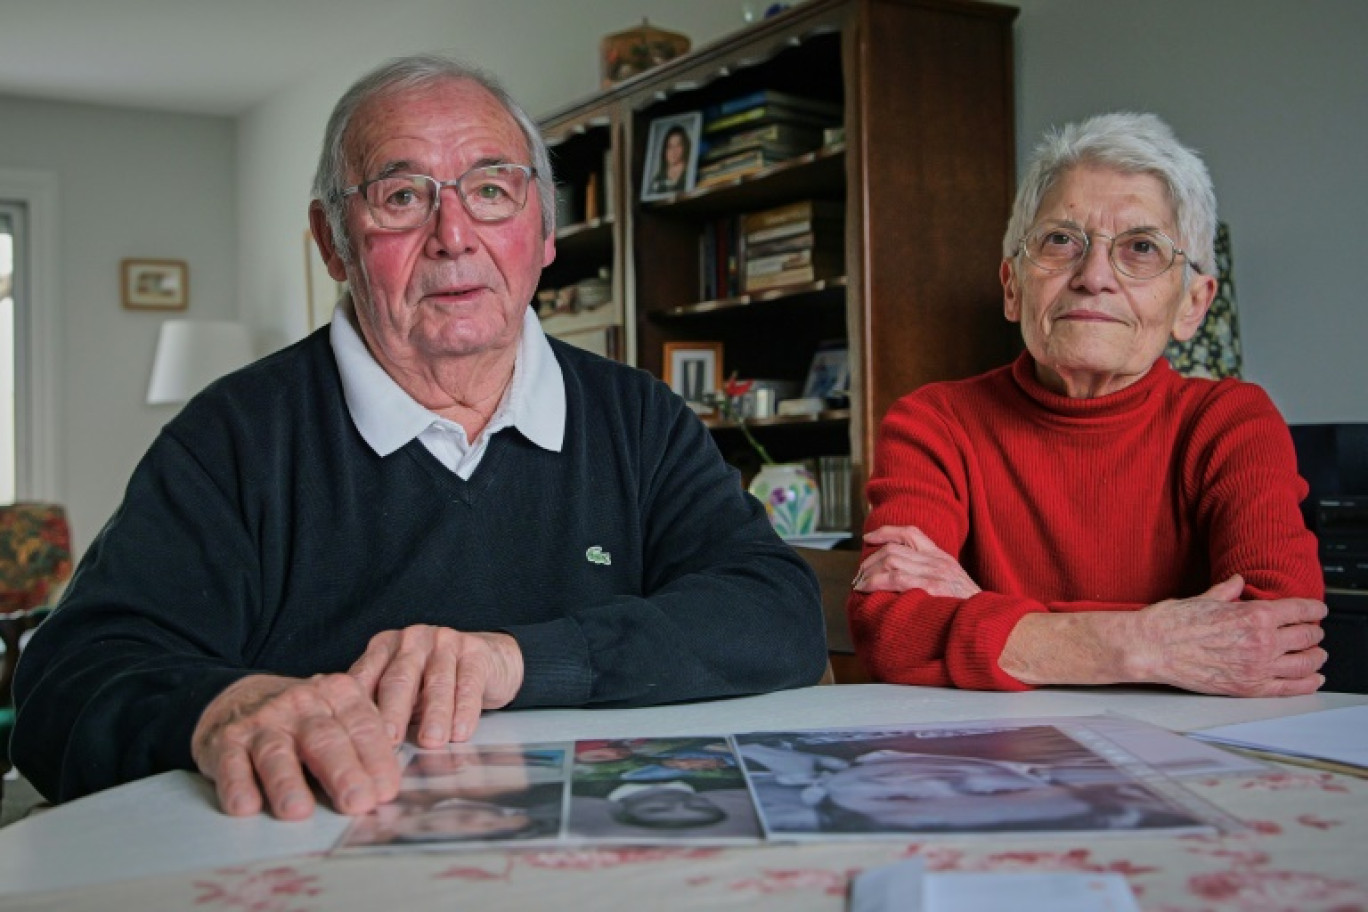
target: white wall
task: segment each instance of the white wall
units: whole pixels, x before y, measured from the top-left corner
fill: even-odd
[[[1368,261],[1368,180],[1364,157],[1368,146],[1368,3],[1359,0],[1152,0],[1142,5],[1116,0],[1022,0],[1016,31],[1018,149],[1022,162],[1045,128],[1112,109],[1151,110],[1167,120],[1183,140],[1203,154],[1215,182],[1221,218],[1230,224],[1237,300],[1245,358],[1245,377],[1266,387],[1290,422],[1368,421],[1368,307],[1362,276]]]
[[[0,96],[0,168],[53,173],[57,176],[61,324],[57,342],[62,358],[57,406],[57,434],[62,446],[55,474],[71,518],[75,548],[82,550],[117,506],[131,470],[174,409],[144,404],[161,314],[123,309],[120,294],[120,261],[125,258],[182,259],[189,265],[190,306],[186,315],[199,318],[233,317],[237,309],[237,229],[233,123],[228,119],[152,113]]]
[[[550,3],[540,0],[445,0],[434,3],[421,29],[394,30],[414,34],[419,42],[378,44],[338,51],[339,64],[279,93],[239,121],[241,293],[243,313],[258,326],[264,337],[280,344],[303,337],[307,327],[303,248],[310,188],[326,118],[337,98],[358,77],[390,56],[423,51],[445,52],[492,72],[535,118],[598,91],[600,38],[638,24],[644,15],[655,26],[688,35],[696,48],[742,26],[741,4],[732,0],[696,0],[685,5],[669,0],[579,0],[573,3]]]

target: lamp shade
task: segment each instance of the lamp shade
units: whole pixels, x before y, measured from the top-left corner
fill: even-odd
[[[161,325],[147,397],[148,404],[182,403],[188,400],[214,380],[250,362],[253,358],[252,340],[245,324],[229,321],[167,320]]]

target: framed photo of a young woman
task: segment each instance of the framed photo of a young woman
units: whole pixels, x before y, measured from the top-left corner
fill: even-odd
[[[701,132],[702,115],[698,110],[652,120],[649,132],[641,195],[643,201],[656,200],[692,189],[695,185]]]
[[[720,392],[722,384],[723,343],[710,341],[690,341],[686,342],[667,342],[664,346],[664,380],[673,390],[688,402],[702,403],[706,394]]]

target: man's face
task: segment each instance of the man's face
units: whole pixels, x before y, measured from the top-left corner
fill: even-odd
[[[343,267],[338,257],[329,262],[330,271],[350,284],[363,334],[377,359],[389,369],[411,370],[441,362],[445,358],[505,351],[517,345],[524,312],[535,292],[541,269],[554,259],[554,238],[543,236],[535,183],[522,210],[504,222],[477,222],[466,211],[455,188],[443,188],[438,209],[422,227],[395,232],[378,228],[358,193],[347,198],[345,219],[352,241],[352,262]],[[475,166],[502,163],[530,164],[530,150],[515,121],[485,89],[468,80],[449,80],[415,89],[387,93],[369,100],[355,112],[344,143],[350,186],[386,173],[423,173],[443,181],[456,179]]]
[[[1136,227],[1156,228],[1171,238],[1180,238],[1166,187],[1157,177],[1147,174],[1129,174],[1081,164],[1068,172],[1043,197],[1032,226],[1055,224],[1078,226],[1090,235],[1092,245],[1086,257],[1073,268],[1047,273],[1023,257],[1004,259],[1001,269],[1006,317],[1020,323],[1025,344],[1037,364],[1042,382],[1053,390],[1082,399],[1117,391],[1143,376],[1161,355],[1169,338],[1189,339],[1200,324],[1216,287],[1213,279],[1193,273],[1186,290],[1183,286],[1184,260],[1180,256],[1167,271],[1150,279],[1132,279],[1116,271],[1108,257],[1110,237]]]

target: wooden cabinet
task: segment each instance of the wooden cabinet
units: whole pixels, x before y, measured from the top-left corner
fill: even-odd
[[[608,194],[597,224],[575,220],[558,235],[558,257],[542,284],[559,288],[609,266],[615,295],[610,308],[550,318],[546,327],[554,334],[610,331],[617,356],[661,375],[667,342],[722,341],[725,375],[802,383],[819,344],[844,339],[852,372],[848,399],[812,416],[750,421],[753,432],[780,461],[849,453],[852,460],[853,532],[863,523],[863,491],[879,420],[895,398],[928,381],[969,376],[1010,360],[1018,336],[1003,318],[997,267],[1014,184],[1012,29],[1015,8],[950,0],[811,0],[655,69],[544,120],[558,174],[582,200],[590,176]],[[657,119],[701,110],[762,89],[839,103],[844,137],[736,180],[647,202],[640,200],[651,123]],[[711,222],[804,199],[832,201],[844,209],[843,270],[820,281],[752,295],[719,293],[704,301],[700,273],[700,241]],[[734,425],[707,417],[724,454],[744,465],[750,449]]]

